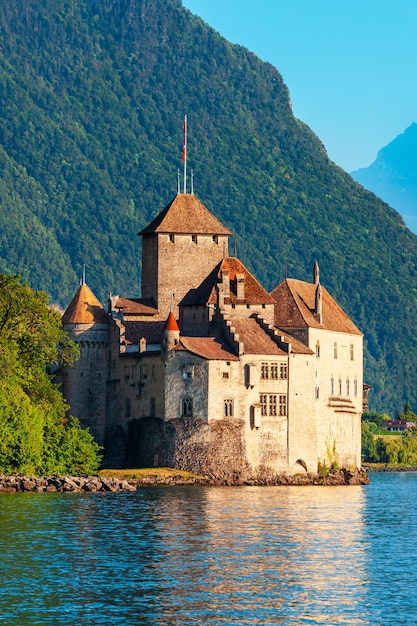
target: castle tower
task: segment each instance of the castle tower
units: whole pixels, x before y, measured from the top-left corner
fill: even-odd
[[[90,428],[92,434],[101,446],[104,442],[106,407],[106,386],[108,353],[108,318],[101,304],[91,290],[83,281],[62,317],[63,328],[68,334],[71,339],[77,343],[80,349],[80,359],[71,367],[67,366],[63,369],[62,392],[70,407],[70,413],[79,419],[82,426]]]
[[[178,194],[150,224],[138,234],[142,236],[142,299],[152,300],[158,311],[159,319],[167,319],[172,303],[174,316],[178,318],[178,304],[190,289],[196,288],[208,274],[223,258],[228,256],[228,238],[231,232],[217,220],[193,194]]]

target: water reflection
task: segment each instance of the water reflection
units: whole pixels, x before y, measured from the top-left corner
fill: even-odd
[[[387,515],[401,529],[416,529],[415,511],[403,512],[394,502],[387,504],[387,484],[373,480],[371,487],[343,487],[147,488],[132,494],[0,494],[0,623],[23,626],[27,624],[120,624],[171,625],[182,624],[408,624],[411,607],[416,611],[414,599],[403,601],[402,621],[396,621],[390,611],[399,609],[392,597],[390,606],[380,600],[382,579],[393,578],[393,593],[400,593],[401,576],[392,558],[390,575],[384,567],[396,537],[387,547]],[[414,531],[405,544],[410,555],[401,564],[411,576],[416,550],[416,535]],[[396,489],[405,497],[410,488],[410,478],[404,490]]]

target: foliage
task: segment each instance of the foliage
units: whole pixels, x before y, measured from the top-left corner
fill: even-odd
[[[66,419],[67,407],[57,387],[46,370],[51,363],[71,363],[77,356],[77,348],[62,330],[58,311],[48,307],[46,294],[32,291],[18,276],[0,275],[0,471],[4,473],[16,472],[38,474],[65,473],[89,473],[99,466],[98,448],[88,431],[81,430],[78,421],[73,418]]]
[[[397,465],[396,464],[408,466],[417,466],[417,427],[409,428],[403,433],[401,437],[391,435],[387,436],[375,435],[377,427],[377,421],[372,421],[363,417],[375,417],[374,412],[363,415],[362,428],[362,457],[365,462],[371,462]],[[403,411],[398,413],[398,419],[409,421],[417,422],[417,416],[412,410],[411,405],[407,402],[404,406]],[[388,416],[384,415],[384,419],[390,419]],[[379,416],[376,415],[378,422],[380,421]]]
[[[375,424],[378,429],[382,429],[385,421],[390,419],[388,415],[374,411],[367,411],[362,414],[362,422],[367,422],[370,424]]]
[[[138,297],[139,244],[135,234],[162,209],[176,192],[176,174],[181,152],[182,116],[187,111],[189,124],[189,162],[195,170],[195,190],[210,210],[234,231],[239,257],[269,290],[287,274],[303,279],[308,278],[315,259],[319,261],[323,282],[365,334],[365,379],[372,386],[371,403],[390,410],[408,398],[417,402],[414,380],[417,346],[414,339],[417,313],[417,238],[405,228],[401,217],[330,161],[322,144],[307,126],[293,116],[287,88],[277,70],[243,48],[231,44],[181,6],[180,0],[67,0],[63,2],[25,1],[24,11],[18,3],[0,2],[1,47],[0,54],[0,230],[0,271],[19,273],[37,289],[47,290],[53,300],[65,306],[75,290],[82,265],[86,263],[88,283],[102,300],[111,292]]]

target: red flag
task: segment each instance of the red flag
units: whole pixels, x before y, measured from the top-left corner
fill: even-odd
[[[184,130],[183,143],[182,154],[181,158],[183,162],[185,161],[186,157],[186,153],[187,133],[187,119],[185,115],[184,117]]]

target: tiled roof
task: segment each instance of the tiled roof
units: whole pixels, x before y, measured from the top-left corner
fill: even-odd
[[[322,323],[314,316],[315,300],[317,285],[294,279],[286,279],[270,293],[276,301],[275,312],[275,323],[277,327],[289,329],[308,328],[319,328],[352,334],[363,335],[324,287],[322,287]]]
[[[158,311],[153,305],[153,301],[149,299],[129,298],[118,298],[114,305],[114,309],[122,309],[123,315],[154,315],[158,313]]]
[[[312,350],[307,346],[300,341],[295,338],[284,331],[280,328],[277,328],[280,336],[283,337],[284,341],[291,344],[291,353],[298,354],[310,354],[308,355],[314,354],[313,350]]]
[[[140,339],[144,338],[148,344],[162,344],[164,336],[165,321],[126,321],[122,324],[125,328],[125,341],[129,344],[139,344]]]
[[[187,194],[178,194],[149,225],[138,234],[142,235],[154,233],[179,233],[200,234],[229,235],[232,233],[216,219],[195,195]]]
[[[189,291],[180,303],[181,306],[199,305],[207,303],[216,303],[216,291],[215,287],[221,280],[221,275],[222,271],[228,271],[230,280],[230,297],[225,299],[225,304],[232,304],[239,302],[236,297],[236,274],[244,274],[244,302],[247,304],[274,304],[275,302],[272,296],[267,292],[237,257],[227,257],[222,260],[198,287]]]
[[[212,337],[181,337],[179,342],[173,350],[185,350],[209,360],[215,360],[238,361],[240,358],[230,351],[229,347],[223,343],[220,339]]]
[[[90,324],[105,324],[108,322],[108,318],[101,304],[91,290],[86,284],[81,284],[62,317],[62,323],[65,324],[77,323]]]
[[[286,356],[286,354],[261,327],[254,318],[238,318],[232,320],[232,325],[237,333],[239,334],[239,342],[243,343],[245,354],[259,354],[282,356]]]
[[[172,331],[179,331],[179,328],[176,320],[174,314],[170,312],[165,325],[165,330]]]

